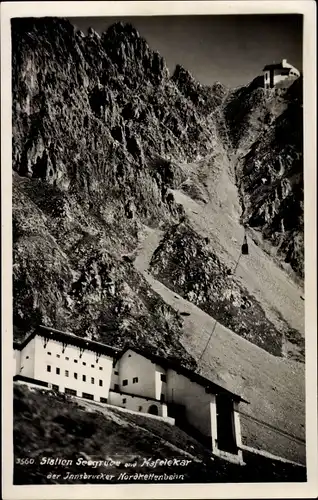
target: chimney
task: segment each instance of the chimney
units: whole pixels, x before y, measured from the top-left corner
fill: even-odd
[[[282,66],[284,67],[287,63],[287,59],[282,59]]]

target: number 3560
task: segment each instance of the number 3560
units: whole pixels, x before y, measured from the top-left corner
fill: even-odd
[[[16,464],[23,465],[29,465],[34,464],[35,460],[32,458],[17,458],[16,460]]]

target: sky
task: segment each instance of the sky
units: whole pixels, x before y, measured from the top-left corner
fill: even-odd
[[[230,88],[246,84],[262,72],[263,67],[267,64],[280,61],[284,58],[302,71],[302,15],[233,15],[179,16],[114,17],[95,17],[69,18],[70,22],[85,33],[90,26],[100,33],[104,32],[112,24],[118,21],[130,22],[147,41],[151,48],[158,51],[165,59],[172,74],[177,63],[183,65],[200,83],[210,85],[218,81]]]

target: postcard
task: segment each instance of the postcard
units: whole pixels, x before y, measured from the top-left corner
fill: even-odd
[[[162,498],[310,498],[317,493],[317,445],[316,226],[315,3],[286,1],[188,2],[11,2],[3,4],[1,18],[3,298],[2,304],[3,398],[3,487],[5,499]]]

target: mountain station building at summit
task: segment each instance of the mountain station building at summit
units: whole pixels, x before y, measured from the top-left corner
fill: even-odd
[[[131,411],[150,415],[154,418],[160,418],[184,428],[191,433],[204,439],[209,445],[213,454],[236,463],[243,464],[239,404],[245,401],[239,396],[171,360],[128,346],[121,350],[107,345],[48,327],[40,326],[21,343],[14,343],[14,381],[57,391],[73,397],[78,397],[104,404],[112,405]]]
[[[279,63],[275,63],[268,65],[263,68],[264,82],[264,88],[267,89],[273,88],[278,83],[284,80],[289,79],[296,79],[300,77],[300,72],[295,67],[288,63],[286,59],[284,59]]]

